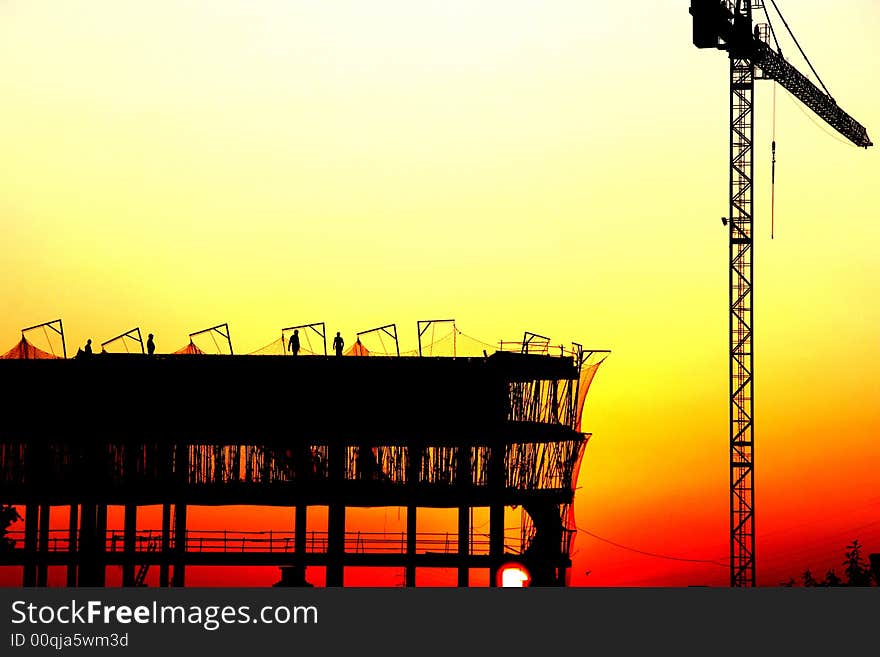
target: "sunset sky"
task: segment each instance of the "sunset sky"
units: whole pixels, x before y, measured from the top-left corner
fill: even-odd
[[[340,1],[234,0],[8,0],[0,5],[0,211],[4,250],[0,263],[0,352],[18,341],[20,328],[61,316],[71,352],[90,338],[97,344],[134,326],[155,334],[160,353],[183,347],[191,331],[228,321],[237,354],[253,351],[273,340],[284,326],[321,320],[351,343],[357,331],[396,321],[404,350],[416,347],[416,320],[454,316],[462,331],[490,342],[519,337],[526,330],[612,352],[593,383],[583,427],[593,433],[580,474],[576,506],[579,527],[615,543],[656,555],[724,562],[728,555],[727,240],[728,65],[725,53],[693,48],[687,1],[590,3],[579,0],[354,0]],[[880,155],[842,143],[781,88],[776,99],[776,238],[770,239],[770,150],[773,83],[764,81],[756,93],[756,495],[759,584],[776,584],[804,571],[840,567],[845,545],[855,538],[880,553],[880,377],[880,197]],[[777,3],[838,103],[880,139],[880,5],[874,0],[785,2]],[[575,543],[574,585],[726,584],[725,567],[638,554],[582,533]],[[782,52],[803,72],[809,71],[788,40]]]

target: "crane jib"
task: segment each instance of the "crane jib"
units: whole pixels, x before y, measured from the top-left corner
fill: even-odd
[[[763,73],[765,77],[776,81],[839,133],[857,146],[866,148],[873,145],[868,136],[866,128],[839,107],[835,101],[821,90],[765,43],[757,41],[754,50],[753,62]]]
[[[715,0],[691,0],[690,12],[693,17],[693,43],[699,48],[715,48],[728,51],[732,57],[749,61],[762,71],[763,77],[776,81],[839,133],[857,146],[866,148],[873,145],[864,127],[838,106],[834,99],[819,88],[767,44],[755,35],[749,15],[732,10],[726,3]]]

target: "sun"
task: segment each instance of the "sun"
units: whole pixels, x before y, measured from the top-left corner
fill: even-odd
[[[524,565],[514,562],[510,562],[500,567],[498,573],[498,580],[501,587],[508,588],[521,588],[528,587],[531,581],[531,577],[529,571]]]

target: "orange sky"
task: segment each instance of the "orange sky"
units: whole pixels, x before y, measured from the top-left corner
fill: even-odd
[[[224,0],[212,1],[5,2],[0,12],[0,218],[4,235],[0,274],[0,339],[12,346],[21,327],[62,316],[72,352],[89,337],[98,343],[136,325],[156,335],[159,352],[182,347],[189,332],[228,321],[238,354],[253,351],[277,337],[280,327],[321,320],[351,343],[357,330],[397,321],[403,349],[414,348],[416,319],[454,316],[464,332],[492,341],[532,331],[615,351],[595,380],[583,426],[594,433],[580,476],[576,515],[580,526],[611,541],[647,552],[723,562],[728,552],[727,381],[727,235],[718,218],[727,213],[727,61],[722,53],[693,48],[686,3],[470,2],[459,0],[301,2]],[[769,240],[770,83],[761,82],[756,99],[756,472],[759,581],[771,585],[805,569],[836,566],[853,537],[880,552],[880,499],[876,484],[880,344],[878,155],[837,142],[780,90],[777,105],[776,240]],[[779,4],[839,104],[880,136],[879,8],[875,0],[853,0],[844,8],[808,0]],[[574,584],[725,584],[726,569],[641,555],[582,534],[576,542]],[[788,43],[783,50],[802,71],[808,70]]]

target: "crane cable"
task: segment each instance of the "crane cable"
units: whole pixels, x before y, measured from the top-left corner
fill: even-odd
[[[766,18],[769,31],[775,43],[778,53],[782,56],[782,49],[776,34],[772,21],[771,21],[769,12],[765,4],[763,8],[764,10],[764,14]]]
[[[772,107],[772,130],[771,153],[771,241],[775,236],[775,179],[776,157],[776,101],[777,87],[778,83],[774,80],[773,88]],[[766,5],[763,6],[764,14],[766,18],[769,31],[775,43],[777,51],[782,55],[782,49],[778,39],[768,10]],[[774,1],[773,3],[774,7],[794,40],[794,36]]]
[[[821,78],[805,53],[774,0],[771,0],[772,5],[782,21],[785,27],[801,54],[825,92],[832,101],[834,100],[832,95],[825,85]]]
[[[776,97],[777,85],[774,81],[773,88],[772,121],[771,161],[771,239],[775,238],[775,180],[776,158]]]

